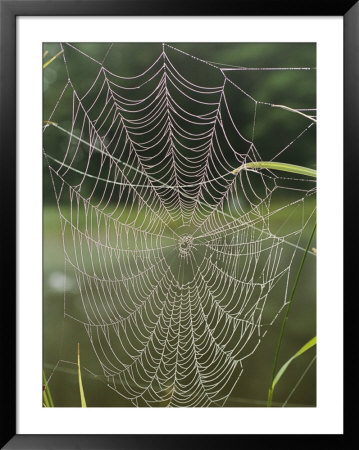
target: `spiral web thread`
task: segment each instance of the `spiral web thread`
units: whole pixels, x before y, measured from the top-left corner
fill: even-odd
[[[230,70],[309,70],[309,68],[250,68],[221,65],[201,60],[164,43],[158,58],[142,73],[133,77],[123,77],[106,69],[106,58],[116,44],[110,44],[103,61],[97,61],[72,44],[62,44],[63,59],[68,75],[68,80],[44,128],[44,156],[49,166],[61,222],[66,269],[74,274],[79,292],[78,301],[65,302],[65,315],[83,324],[110,387],[137,406],[224,406],[243,370],[243,361],[254,352],[270,326],[287,303],[290,272],[303,230],[315,212],[306,208],[306,200],[315,194],[315,181],[266,170],[243,170],[234,176],[231,171],[245,163],[265,159],[254,143],[257,106],[274,107],[256,100],[229,78]],[[79,53],[98,67],[97,75],[86,93],[79,93],[72,80],[68,55],[70,51]],[[171,59],[177,53],[208,70],[217,72],[222,82],[215,86],[201,86],[189,80]],[[238,102],[249,102],[253,108],[251,137],[242,134],[240,120],[232,113],[229,95]],[[303,121],[304,127],[287,145],[269,159],[277,160],[314,125],[313,110],[288,111]],[[65,98],[70,96],[72,100],[70,127],[56,122],[56,113]],[[291,227],[279,226],[273,231],[272,218],[283,210],[288,217],[301,217]],[[46,133],[56,133],[65,145],[54,148],[46,148]],[[293,194],[281,203],[273,200],[276,193]],[[269,309],[267,299],[275,287],[277,292]]]

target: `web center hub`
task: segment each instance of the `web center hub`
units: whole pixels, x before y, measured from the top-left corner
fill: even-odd
[[[193,240],[193,236],[189,235],[184,235],[179,238],[178,245],[179,254],[181,257],[185,257],[190,255],[191,251],[194,246]]]

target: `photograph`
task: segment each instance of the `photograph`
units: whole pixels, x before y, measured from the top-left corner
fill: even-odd
[[[317,391],[316,368],[316,276],[317,45],[310,42],[43,42],[42,54],[43,154],[42,207],[43,234],[42,399],[42,407],[178,407],[250,408],[255,407],[315,408]]]

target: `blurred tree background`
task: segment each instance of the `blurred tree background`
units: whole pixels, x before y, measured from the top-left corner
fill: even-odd
[[[203,60],[221,64],[257,68],[310,68],[314,70],[280,70],[226,71],[226,76],[259,102],[284,105],[294,109],[316,108],[316,45],[309,43],[168,43],[178,49]],[[44,217],[44,278],[43,355],[45,371],[48,377],[59,360],[76,362],[76,342],[81,341],[82,365],[94,373],[101,376],[101,368],[95,356],[82,326],[76,322],[63,319],[63,289],[65,276],[60,224],[52,185],[46,160],[44,158],[43,185]],[[295,113],[258,103],[255,120],[254,143],[265,161],[271,158],[293,141],[289,151],[285,151],[279,161],[315,168],[316,160],[316,127],[312,126],[299,139],[295,139],[308,125],[308,120]],[[279,318],[271,328],[256,353],[247,360],[244,372],[230,398],[227,406],[264,406],[269,385],[276,344],[281,323]],[[308,260],[292,308],[280,361],[284,362],[316,333],[315,280],[315,259],[312,255]],[[152,65],[162,52],[162,43],[119,43],[107,54],[109,43],[73,43],[76,47],[96,60],[101,62],[106,55],[106,68],[113,73],[126,77],[133,77]],[[76,367],[68,363],[60,363],[53,374],[50,385],[56,406],[79,406]],[[47,120],[55,106],[68,79],[66,68],[61,54],[43,72],[43,119]],[[167,47],[166,52],[176,67],[181,67],[181,73],[194,83],[208,87],[222,84],[221,72]],[[70,48],[66,48],[66,56],[71,78],[80,93],[85,93],[93,83],[99,68],[95,62]],[[100,376],[95,377],[84,369],[83,377],[88,406],[132,406],[105,386],[105,380]],[[245,96],[237,103],[238,94],[230,96],[231,86],[226,86],[230,109],[237,120],[236,124],[244,137],[251,139],[253,134],[254,103]],[[283,402],[313,356],[311,353],[294,362],[278,386],[274,402]],[[316,401],[315,370],[314,364],[288,403],[298,406],[314,406]],[[72,97],[64,96],[56,112],[56,120],[64,129],[71,130]],[[46,151],[66,148],[68,137],[49,129],[46,133]],[[43,50],[48,60],[61,50],[59,43],[44,43]],[[78,295],[75,279],[66,278],[66,296],[74,297]],[[304,230],[303,241],[304,246],[311,230]]]

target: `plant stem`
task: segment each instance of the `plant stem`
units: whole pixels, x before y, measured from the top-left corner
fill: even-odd
[[[236,175],[243,170],[251,170],[262,169],[275,170],[287,172],[294,173],[311,177],[316,178],[316,170],[309,168],[292,164],[273,161],[256,161],[252,162],[245,163],[241,166],[233,170],[232,174]]]
[[[288,317],[294,295],[299,281],[305,260],[312,240],[315,233],[316,227],[316,222],[315,224],[307,244],[306,249],[301,261],[294,284],[291,293],[290,297],[282,324],[281,330],[277,347],[273,368],[272,372],[272,376],[269,390],[268,394],[268,398],[267,407],[271,406],[273,394],[273,389],[272,387],[276,372],[277,368],[279,354]]]
[[[62,54],[64,50],[62,50],[59,52],[53,57],[48,61],[47,62],[43,64],[43,69],[44,69],[54,61],[58,56]]]
[[[287,106],[283,105],[272,104],[271,106],[274,107],[284,109],[289,111],[294,112],[303,116],[309,119],[315,123],[318,121],[313,117],[306,114],[298,110],[291,108]]]
[[[46,407],[54,407],[54,405],[51,394],[48,384],[45,374],[44,370],[43,372],[43,392],[44,402]]]
[[[307,366],[292,390],[283,404],[282,407],[285,407],[287,404],[289,400],[299,385],[310,368],[316,359],[316,354]]]
[[[81,407],[87,407],[84,393],[82,379],[81,375],[80,356],[80,345],[78,342],[77,347],[77,356],[78,374],[79,386],[81,403]]]

